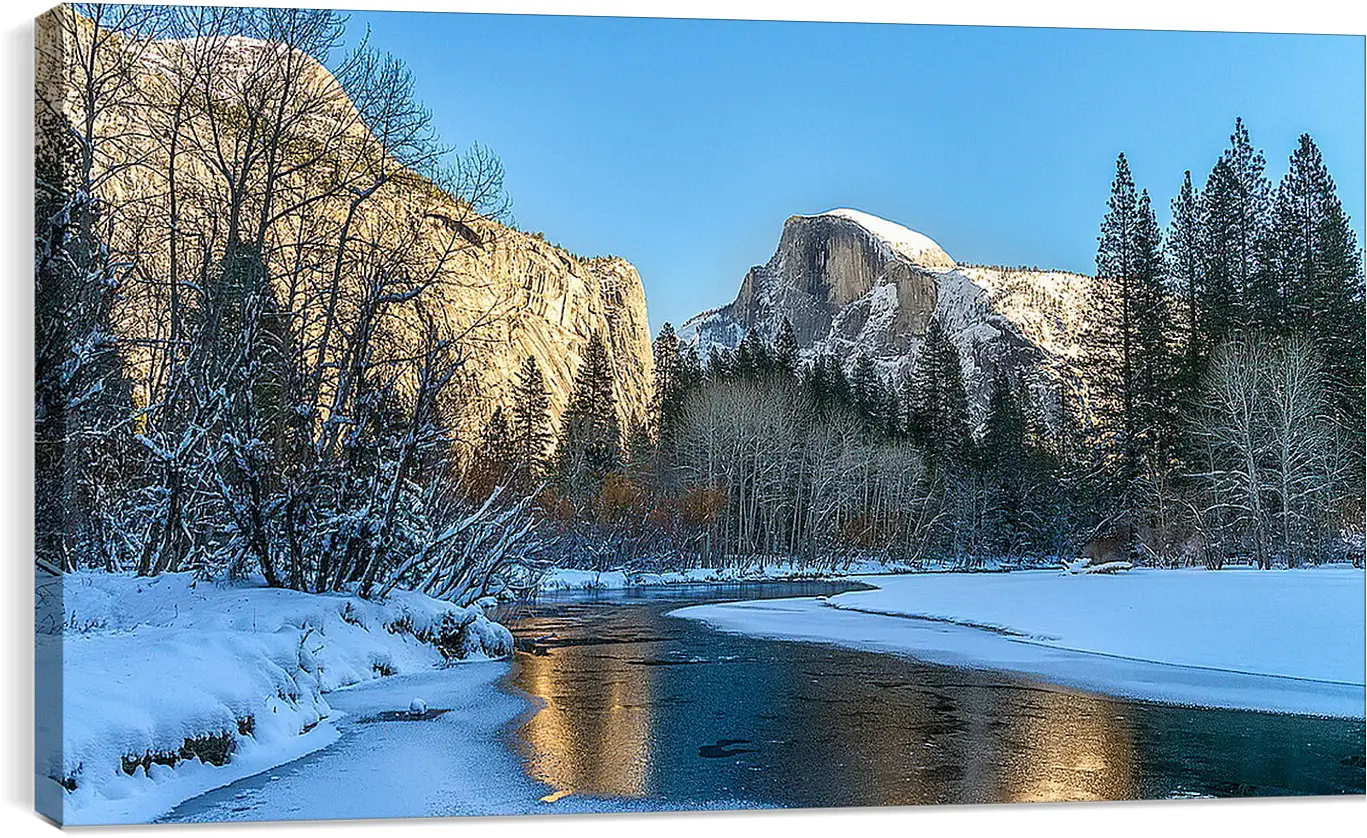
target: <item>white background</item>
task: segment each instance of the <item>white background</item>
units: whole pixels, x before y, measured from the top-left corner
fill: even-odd
[[[651,838],[691,837],[704,830],[715,837],[781,831],[795,837],[842,832],[1029,838],[1033,836],[1226,835],[1334,836],[1358,834],[1367,820],[1367,797],[1292,801],[1205,801],[822,810],[786,812],[537,817],[183,827],[157,826],[155,834],[168,836],[229,830],[265,836],[342,834],[363,838],[399,831],[415,836],[444,834],[452,829],[495,831],[503,838],[531,838],[551,831],[564,838],[633,836],[649,831]],[[32,261],[32,18],[50,5],[40,0],[7,0],[0,15],[0,90],[5,106],[0,121],[0,248],[0,405],[0,566],[4,568],[0,584],[0,655],[0,836],[52,834],[53,827],[32,812],[32,460],[31,443]],[[873,0],[660,0],[634,3],[621,0],[515,0],[472,2],[456,0],[341,2],[314,0],[310,5],[332,7],[535,13],[779,19],[1363,34],[1367,29],[1367,4],[1359,0],[1296,0],[1273,3],[1200,0],[1150,0],[1133,4],[1055,0],[960,0],[931,4]],[[151,834],[149,826],[100,830],[107,834]],[[1344,102],[1344,107],[1362,110],[1364,102]]]

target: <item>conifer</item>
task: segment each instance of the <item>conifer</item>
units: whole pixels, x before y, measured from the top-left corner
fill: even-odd
[[[528,356],[522,364],[514,387],[511,426],[512,447],[518,476],[525,484],[529,484],[540,476],[544,468],[546,452],[550,439],[549,397],[542,372],[534,357]]]

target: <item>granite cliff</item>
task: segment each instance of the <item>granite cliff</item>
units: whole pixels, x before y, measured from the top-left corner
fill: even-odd
[[[301,208],[259,237],[280,305],[291,311],[306,358],[331,295],[345,317],[354,314],[361,278],[328,292],[325,258],[311,255],[345,242],[349,277],[364,277],[383,270],[430,271],[424,305],[435,305],[463,338],[465,421],[475,430],[498,404],[508,405],[517,370],[527,356],[535,356],[545,376],[553,418],[563,413],[579,362],[593,332],[604,333],[616,376],[615,393],[624,428],[644,419],[650,400],[653,366],[644,289],[637,269],[621,257],[579,257],[537,235],[514,229],[423,171],[414,171],[371,133],[366,104],[352,100],[344,84],[312,56],[276,44],[237,35],[135,42],[113,34],[105,36],[98,72],[120,81],[107,85],[94,127],[105,157],[136,162],[99,173],[112,253],[136,255],[134,273],[122,282],[114,317],[139,397],[150,401],[159,376],[148,347],[166,341],[168,316],[167,281],[140,279],[176,275],[182,293],[197,288],[193,264],[212,264],[223,254],[225,208],[233,187],[245,193],[243,214],[261,213],[266,174],[230,183],[232,173],[215,169],[225,154],[238,154],[244,132],[235,126],[252,83],[282,116],[278,146],[300,159],[279,168],[276,202]],[[48,13],[37,20],[36,146],[55,142],[54,116],[79,126],[85,114],[76,42],[88,43],[93,26],[86,20]],[[370,242],[410,254],[402,267],[367,263]],[[409,334],[388,335],[387,351],[401,353],[416,340],[417,319],[406,314]],[[173,220],[166,199],[171,176],[184,196]],[[171,228],[182,242],[177,272],[168,267]],[[269,86],[289,83],[294,91],[285,97]],[[280,71],[282,62],[297,62],[298,72]]]
[[[937,318],[959,348],[974,417],[981,419],[994,373],[1001,368],[1022,379],[1051,414],[1063,381],[1075,381],[1077,310],[1087,277],[1069,273],[960,264],[928,237],[890,221],[852,209],[839,209],[811,216],[797,215],[787,219],[772,259],[748,271],[733,302],[691,318],[679,331],[706,356],[714,346],[733,350],[751,328],[772,339],[785,317],[791,321],[804,359],[833,354],[849,366],[861,352],[873,359],[888,379],[895,380],[914,369],[930,321]]]

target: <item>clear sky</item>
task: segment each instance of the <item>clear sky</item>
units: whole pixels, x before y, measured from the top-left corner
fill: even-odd
[[[1138,184],[1151,192],[1163,223],[1186,168],[1201,182],[1227,142],[1236,116],[1243,116],[1276,181],[1302,131],[1316,137],[1361,239],[1364,213],[1364,40],[1360,37],[964,27],[352,12],[353,35],[370,28],[372,45],[405,60],[447,143],[486,143],[502,158],[516,223],[582,255],[614,253],[636,263],[644,279],[653,328],[732,300],[746,269],[769,259],[786,217],[850,205],[931,235],[958,261],[1092,271],[1096,236],[1118,151],[1127,153]]]

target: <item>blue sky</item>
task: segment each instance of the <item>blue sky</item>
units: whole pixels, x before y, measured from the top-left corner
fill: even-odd
[[[1309,131],[1319,143],[1361,240],[1364,214],[1364,41],[1362,37],[354,12],[352,34],[370,27],[372,45],[407,62],[446,142],[488,144],[503,160],[516,223],[582,255],[616,253],[636,263],[645,281],[653,329],[731,300],[747,268],[768,260],[787,216],[849,205],[899,222],[931,236],[959,261],[1049,267],[1089,272],[1117,152],[1126,152],[1138,183],[1153,194],[1162,222],[1185,169],[1202,181],[1228,140],[1236,116],[1243,116],[1277,180],[1300,133]]]

